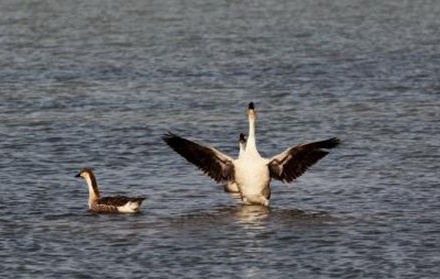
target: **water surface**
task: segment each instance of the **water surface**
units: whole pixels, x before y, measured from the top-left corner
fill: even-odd
[[[340,1],[92,1],[63,2],[7,1],[0,3],[0,181],[0,274],[2,278],[401,278],[436,278],[440,272],[439,236],[440,232],[439,151],[440,77],[440,5],[432,1]],[[255,101],[258,115],[258,147],[266,157],[275,154],[294,144],[336,136],[344,143],[294,183],[287,185],[274,181],[270,208],[244,207],[161,142],[161,135],[168,130],[208,143],[236,157],[238,133],[247,131],[245,108],[249,101]],[[87,212],[87,189],[84,182],[73,177],[84,166],[94,167],[103,194],[147,195],[142,213],[134,215],[98,215]]]

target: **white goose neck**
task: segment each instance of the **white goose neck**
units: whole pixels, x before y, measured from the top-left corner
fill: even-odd
[[[246,143],[246,153],[248,154],[257,155],[259,156],[258,150],[257,150],[255,134],[256,124],[256,120],[255,113],[253,112],[249,114],[249,136]]]
[[[246,146],[245,148],[245,144],[240,142],[239,145],[239,154],[238,156],[239,158],[243,156]]]

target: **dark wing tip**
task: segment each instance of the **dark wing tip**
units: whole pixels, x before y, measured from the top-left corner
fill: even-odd
[[[171,133],[173,132],[167,131],[167,132],[163,134],[162,139],[165,143],[169,144],[171,144],[169,143],[173,141],[173,139],[181,138],[175,134]]]
[[[168,131],[162,135],[162,139],[165,140],[173,136],[174,134],[169,131]]]
[[[335,137],[319,142],[319,148],[330,149],[337,147],[341,142],[341,140]]]

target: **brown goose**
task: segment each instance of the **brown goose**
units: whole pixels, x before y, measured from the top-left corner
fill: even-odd
[[[108,213],[112,212],[127,213],[134,213],[139,212],[142,203],[145,197],[128,197],[124,196],[102,197],[101,199],[99,191],[96,178],[93,172],[90,168],[84,168],[74,177],[83,177],[86,181],[88,186],[89,192],[89,210],[93,212],[100,213]]]
[[[332,149],[339,145],[340,140],[336,138],[331,138],[326,140],[303,144],[288,148],[283,152],[270,158],[264,158],[260,156],[256,146],[255,130],[256,122],[256,113],[254,104],[250,103],[248,107],[248,112],[249,130],[248,137],[245,143],[240,143],[241,152],[237,159],[233,159],[229,156],[210,146],[197,143],[171,133],[165,134],[163,139],[172,149],[202,170],[207,175],[218,182],[225,182],[229,185],[236,185],[244,204],[256,204],[268,206],[271,192],[270,187],[270,181],[272,178],[285,182],[290,182],[302,175],[308,168],[312,166],[329,153],[329,152],[322,149]]]

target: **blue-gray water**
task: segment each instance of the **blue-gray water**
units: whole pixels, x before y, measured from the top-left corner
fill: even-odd
[[[437,278],[440,273],[440,191],[439,187],[440,151],[440,4],[435,1],[277,1],[273,0],[241,1],[10,1],[0,2],[0,278]],[[212,181],[162,143],[159,137],[168,130],[209,143],[235,156],[239,131],[247,132],[246,107],[249,101],[255,101],[258,114],[257,144],[263,155],[273,155],[294,144],[336,136],[344,143],[291,185],[273,182],[270,211],[241,206]],[[142,214],[135,215],[95,215],[87,211],[87,188],[85,182],[72,177],[84,166],[94,167],[102,194],[147,195]]]

